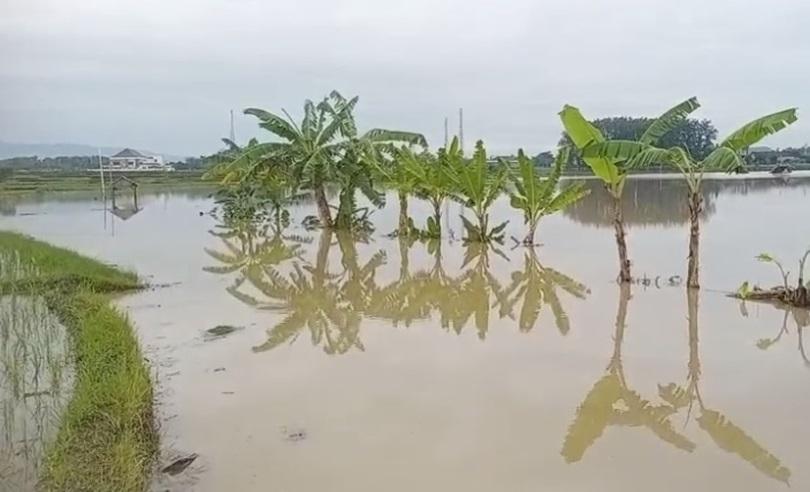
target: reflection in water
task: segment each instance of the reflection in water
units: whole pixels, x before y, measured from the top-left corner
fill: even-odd
[[[631,296],[629,284],[621,284],[620,295],[615,325],[614,350],[604,375],[596,382],[579,407],[563,444],[561,454],[568,463],[576,462],[582,459],[585,453],[605,431],[610,426],[645,427],[660,439],[686,452],[692,452],[695,447],[694,443],[676,431],[669,419],[677,410],[667,405],[656,405],[645,399],[630,387],[625,375],[622,360],[621,351],[625,332],[628,307]]]
[[[621,354],[629,296],[629,287],[625,286],[621,290],[614,342],[614,352],[605,374],[594,386],[580,406],[563,444],[562,454],[568,463],[579,461],[609,425],[647,426],[660,439],[685,451],[692,452],[696,445],[674,430],[669,419],[685,411],[685,428],[697,402],[699,415],[696,419],[699,426],[721,450],[734,454],[767,476],[787,484],[792,473],[780,461],[722,413],[707,406],[700,391],[701,369],[699,353],[699,290],[688,290],[689,361],[685,387],[674,383],[658,386],[658,395],[665,404],[655,405],[645,400],[628,388],[621,361]]]
[[[762,350],[766,350],[781,341],[783,336],[789,333],[788,325],[791,318],[793,319],[796,328],[799,353],[806,366],[810,368],[810,360],[805,349],[803,341],[803,330],[810,325],[810,310],[787,306],[780,303],[773,303],[772,306],[776,309],[783,311],[783,318],[781,326],[778,332],[774,337],[768,338],[761,338],[756,343],[757,347]],[[744,317],[748,316],[746,304],[744,300],[740,302],[740,312]]]
[[[353,348],[364,350],[360,335],[361,321],[367,317],[407,326],[435,315],[444,330],[460,334],[467,326],[473,326],[479,339],[486,339],[494,309],[500,318],[515,318],[515,310],[519,307],[518,322],[521,332],[529,332],[536,325],[543,306],[548,305],[560,333],[564,335],[570,330],[570,324],[559,296],[558,289],[582,300],[589,292],[588,288],[567,276],[542,264],[534,251],[526,252],[523,268],[512,273],[510,283],[505,287],[491,271],[490,262],[493,255],[508,259],[503,252],[489,244],[471,243],[466,246],[461,272],[456,275],[449,275],[444,267],[440,241],[429,241],[424,244],[433,259],[424,269],[412,271],[410,267],[410,251],[416,244],[413,239],[399,238],[399,274],[397,278],[381,285],[377,282],[376,273],[388,257],[381,249],[364,262],[359,259],[356,236],[324,230],[321,234],[313,264],[302,261],[298,247],[279,237],[267,240],[258,239],[254,235],[231,231],[219,234],[229,252],[222,253],[207,249],[208,254],[220,261],[224,266],[205,268],[209,272],[222,274],[239,273],[227,292],[241,301],[256,308],[281,312],[285,317],[269,330],[267,342],[253,348],[256,352],[270,350],[286,342],[292,343],[302,331],[308,330],[313,345],[322,346],[326,354],[344,354]],[[336,272],[330,268],[330,251],[335,245],[339,249],[340,269]]]
[[[631,179],[626,182],[623,197],[623,210],[625,222],[631,226],[644,226],[659,225],[670,226],[688,224],[689,214],[686,197],[687,190],[681,179],[651,179]],[[705,180],[702,191],[704,203],[704,219],[710,218],[716,211],[716,198],[721,195],[746,195],[752,193],[767,193],[778,189],[795,188],[810,190],[810,180],[801,178],[786,181],[776,178],[762,178],[758,179],[743,179]],[[584,181],[591,195],[564,210],[563,214],[579,223],[601,227],[612,227],[613,221],[611,205],[612,198],[600,183],[594,180]]]

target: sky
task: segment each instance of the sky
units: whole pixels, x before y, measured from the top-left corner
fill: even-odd
[[[751,119],[788,107],[799,107],[799,123],[762,142],[773,147],[810,144],[810,139],[810,85],[810,0],[447,0],[294,0],[0,0],[0,141],[32,143],[78,143],[148,149],[175,155],[197,155],[216,151],[229,131],[229,110],[235,110],[237,140],[269,138],[242,109],[249,107],[288,111],[299,119],[304,99],[319,100],[333,89],[360,99],[356,113],[360,130],[378,127],[422,132],[434,147],[443,145],[444,117],[450,117],[451,133],[457,129],[458,107],[464,107],[465,147],[482,138],[492,154],[511,154],[521,147],[531,154],[554,147],[561,133],[558,112],[565,103],[580,107],[588,118],[619,115],[652,116],[693,95],[703,104],[694,116],[712,120],[722,136]]]

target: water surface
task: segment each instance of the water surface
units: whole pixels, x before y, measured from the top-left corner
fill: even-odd
[[[773,491],[810,489],[808,415],[810,411],[810,366],[804,344],[809,314],[761,304],[742,304],[724,295],[745,280],[770,285],[779,281],[778,273],[752,259],[765,250],[794,264],[810,242],[810,179],[750,177],[706,182],[701,292],[690,297],[679,281],[686,268],[687,228],[683,188],[678,180],[649,178],[629,182],[624,203],[634,272],[644,282],[622,289],[614,283],[617,263],[607,198],[592,181],[592,196],[564,214],[545,219],[539,230],[540,249],[468,246],[461,243],[457,204],[449,205],[451,237],[433,244],[385,238],[396,222],[396,200],[373,216],[379,230],[367,239],[291,228],[284,238],[219,228],[207,212],[213,205],[207,196],[181,193],[144,196],[141,210],[125,220],[107,215],[93,199],[17,202],[0,227],[16,229],[135,270],[163,287],[120,300],[136,326],[158,375],[165,459],[195,451],[200,456],[184,475],[159,478],[157,486],[208,490],[466,490],[666,491],[697,490]],[[506,236],[523,237],[522,222],[503,199],[493,207],[494,219],[510,220]],[[429,207],[414,200],[409,208],[417,223],[423,222]],[[220,338],[205,333],[219,324],[242,328]],[[314,210],[305,206],[292,210],[296,222]]]

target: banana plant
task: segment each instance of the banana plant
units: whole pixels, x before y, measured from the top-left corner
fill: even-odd
[[[308,99],[304,105],[304,117],[298,125],[284,109],[283,116],[259,108],[248,108],[243,112],[258,118],[260,127],[271,132],[278,140],[260,143],[247,149],[232,161],[231,166],[235,169],[243,168],[242,179],[248,179],[256,174],[269,173],[283,170],[292,176],[295,187],[310,190],[314,196],[321,226],[328,228],[336,227],[324,189],[328,183],[347,183],[346,174],[355,176],[356,166],[362,166],[367,177],[371,175],[368,163],[396,144],[427,146],[424,136],[418,133],[379,129],[373,129],[359,135],[354,116],[354,109],[358,101],[357,96],[347,100],[338,91],[333,91],[317,105]],[[366,193],[370,188],[362,183],[354,187]],[[350,189],[343,194],[344,199],[348,199]],[[376,195],[372,193],[370,197],[373,201]]]
[[[447,174],[454,190],[452,197],[472,211],[475,217],[475,224],[461,214],[461,218],[466,232],[465,242],[503,242],[505,228],[508,220],[491,228],[489,222],[489,208],[503,191],[508,179],[508,168],[500,161],[490,168],[483,142],[479,140],[472,159],[468,162],[458,159],[452,159],[446,169]]]
[[[579,200],[589,193],[582,184],[569,185],[558,190],[557,186],[563,170],[568,159],[569,152],[568,148],[562,148],[557,153],[551,173],[546,179],[542,179],[536,172],[536,168],[532,160],[525,155],[522,149],[518,151],[518,165],[519,171],[517,175],[513,175],[511,180],[514,186],[514,191],[510,193],[510,203],[513,208],[523,211],[524,223],[528,225],[528,232],[522,242],[526,246],[534,246],[537,226],[542,217],[561,211]]]
[[[408,229],[417,236],[423,239],[437,239],[441,237],[441,206],[451,195],[455,185],[448,171],[464,164],[463,155],[458,139],[454,138],[450,145],[446,148],[440,149],[436,156],[426,153],[416,154],[405,148],[399,155],[400,163],[413,188],[414,195],[428,202],[432,207],[433,215],[428,218],[424,229],[417,229],[411,221]]]
[[[607,141],[599,130],[583,117],[578,108],[566,104],[559,114],[566,132],[586,163],[597,177],[602,180],[614,201],[613,219],[620,265],[619,281],[623,283],[632,282],[631,265],[628,255],[621,201],[626,180],[629,173],[634,167],[638,167],[642,164],[649,165],[657,161],[653,159],[639,162],[631,161],[632,155],[628,156],[623,153],[591,150],[586,152],[586,148],[606,149]],[[665,112],[648,127],[637,142],[624,142],[650,147],[656,144],[661,137],[674,128],[700,105],[695,98],[690,98]]]
[[[594,141],[586,145],[582,152],[585,158],[617,161],[625,163],[625,167],[629,169],[648,166],[652,164],[666,164],[675,168],[685,179],[688,190],[688,202],[690,214],[690,230],[687,284],[689,288],[699,288],[699,263],[700,217],[703,207],[702,186],[706,172],[714,171],[739,172],[745,168],[745,162],[742,156],[744,151],[764,138],[785,128],[797,120],[796,109],[790,108],[754,120],[744,125],[727,137],[703,160],[695,160],[683,147],[673,147],[666,149],[655,147],[656,138],[642,138],[638,141],[609,140]],[[653,123],[650,129],[656,127],[653,136],[672,126],[697,107],[697,101],[689,100],[675,107]]]

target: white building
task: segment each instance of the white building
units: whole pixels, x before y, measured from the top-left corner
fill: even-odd
[[[147,156],[133,149],[126,148],[118,153],[110,157],[108,166],[105,168],[110,171],[143,171],[150,170],[173,171],[175,168],[165,165],[161,156]]]

